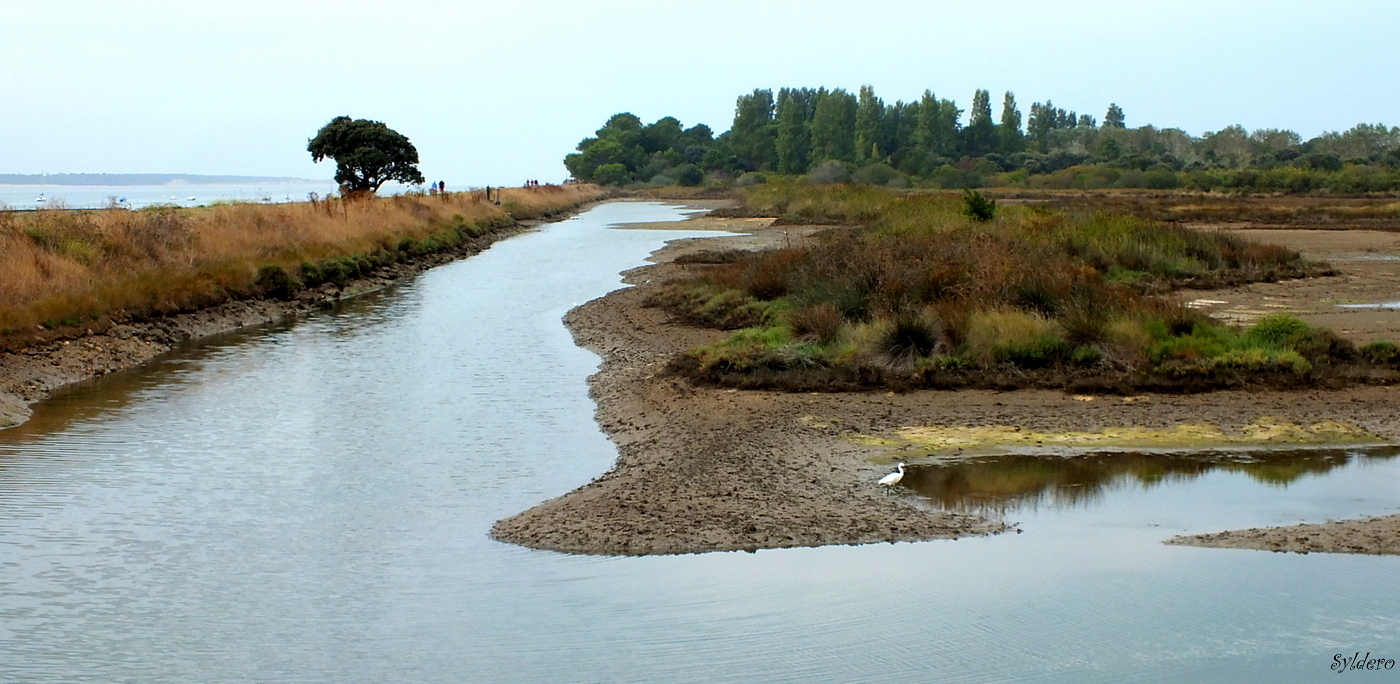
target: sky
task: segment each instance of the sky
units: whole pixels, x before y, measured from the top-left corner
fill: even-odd
[[[534,0],[525,2],[250,0],[0,0],[0,173],[183,173],[332,177],[332,163],[313,164],[305,145],[320,127],[338,114],[383,121],[416,144],[425,176],[459,187],[565,179],[562,157],[614,113],[628,110],[648,122],[667,115],[724,131],[732,120],[735,98],[756,88],[872,86],[885,101],[916,99],[926,88],[967,107],[976,88],[990,89],[996,113],[1004,91],[1014,91],[1023,113],[1037,100],[1101,118],[1111,101],[1125,109],[1128,126],[1178,127],[1196,135],[1229,126],[1293,129],[1306,137],[1364,122],[1400,125],[1400,6],[1395,0],[1098,2],[1061,0],[643,2]]]

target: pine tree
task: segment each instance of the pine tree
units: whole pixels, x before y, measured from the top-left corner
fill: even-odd
[[[1103,124],[1104,128],[1125,128],[1125,119],[1123,110],[1115,103],[1111,103],[1109,108],[1105,116]]]

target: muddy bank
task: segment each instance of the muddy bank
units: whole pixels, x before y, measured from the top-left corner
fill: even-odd
[[[901,455],[898,436],[917,426],[1010,426],[1047,433],[1108,430],[1127,426],[1167,429],[1186,424],[1208,424],[1225,434],[1247,434],[1262,422],[1280,421],[1309,426],[1336,420],[1387,440],[1400,439],[1400,419],[1393,388],[1365,386],[1334,390],[1280,391],[1221,391],[1204,394],[1084,398],[1049,390],[796,393],[726,389],[696,385],[663,372],[668,361],[680,351],[716,341],[727,333],[678,324],[645,303],[665,280],[683,271],[673,260],[700,251],[771,246],[806,239],[814,227],[754,225],[748,235],[675,242],[653,256],[654,265],[630,271],[626,280],[636,286],[580,306],[565,318],[578,343],[603,356],[601,370],[589,380],[600,425],[618,446],[619,458],[612,470],[577,490],[496,523],[493,538],[536,548],[594,554],[653,554],[952,538],[1006,530],[1002,522],[941,512],[915,496],[884,497],[875,483]]]
[[[1219,548],[1252,549],[1278,552],[1371,554],[1400,555],[1400,514],[1363,519],[1269,528],[1256,528],[1176,537],[1168,540],[1167,544]]]
[[[613,469],[585,487],[498,522],[491,531],[493,538],[530,547],[574,553],[629,555],[660,554],[920,540],[988,534],[1006,529],[1000,522],[938,511],[901,497],[885,497],[874,482],[887,469],[870,464],[862,448],[827,430],[812,430],[797,419],[804,413],[804,396],[697,388],[662,373],[674,352],[711,340],[716,332],[672,325],[661,311],[644,305],[657,270],[645,268],[631,272],[628,280],[641,286],[616,292],[572,310],[565,319],[577,342],[604,357],[600,371],[589,379],[600,425],[618,446],[619,458]],[[670,248],[661,258],[673,258],[679,250]]]
[[[233,300],[213,307],[140,321],[124,320],[95,322],[89,328],[39,331],[0,340],[0,424],[0,429],[24,423],[31,415],[29,405],[45,399],[57,388],[137,366],[192,340],[249,327],[291,319],[315,311],[331,308],[339,301],[388,287],[439,265],[477,254],[495,242],[542,224],[542,220],[527,220],[464,241],[455,248],[382,267],[370,276],[353,280],[340,287],[330,283],[300,292],[291,300],[263,299]],[[598,204],[591,202],[557,213],[548,220],[556,220]]]

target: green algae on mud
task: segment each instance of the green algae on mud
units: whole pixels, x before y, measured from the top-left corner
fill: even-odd
[[[858,444],[888,448],[891,458],[908,459],[911,454],[922,454],[922,458],[939,459],[1014,454],[1065,454],[1112,450],[1163,451],[1265,449],[1386,444],[1389,440],[1346,422],[1331,419],[1306,425],[1270,417],[1262,417],[1247,425],[1230,431],[1207,423],[1181,423],[1167,427],[1115,426],[1093,431],[1042,432],[1009,425],[972,426],[938,425],[899,427],[885,435],[850,434],[845,439]],[[802,421],[812,427],[824,425],[819,419],[809,416]]]

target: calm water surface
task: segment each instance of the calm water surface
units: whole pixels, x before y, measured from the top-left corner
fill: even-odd
[[[105,208],[114,204],[129,208],[138,208],[153,205],[199,206],[221,201],[252,202],[305,202],[311,192],[323,197],[337,192],[337,184],[331,180],[319,181],[307,181],[264,183],[172,183],[161,185],[109,186],[87,185],[18,185],[0,184],[0,208],[27,209],[63,207],[73,209]],[[396,183],[388,183],[379,191],[379,196],[399,194],[410,188]],[[460,190],[464,188],[449,186],[449,190]]]
[[[680,211],[657,204],[616,203],[501,243],[477,257],[433,270],[405,286],[296,324],[230,337],[73,390],[41,406],[29,425],[0,433],[0,682],[683,682],[1318,681],[1337,653],[1366,652],[1400,658],[1400,559],[1197,549],[1160,545],[1171,534],[1395,511],[1400,504],[1400,459],[1358,457],[1280,483],[1239,470],[1219,469],[1148,484],[1127,482],[1086,498],[1007,510],[1025,533],[962,541],[646,558],[577,557],[523,549],[488,540],[491,522],[584,483],[609,467],[616,453],[594,422],[585,382],[598,358],[574,345],[559,319],[569,308],[619,286],[619,273],[680,232],[609,230],[609,223],[677,219]]]

